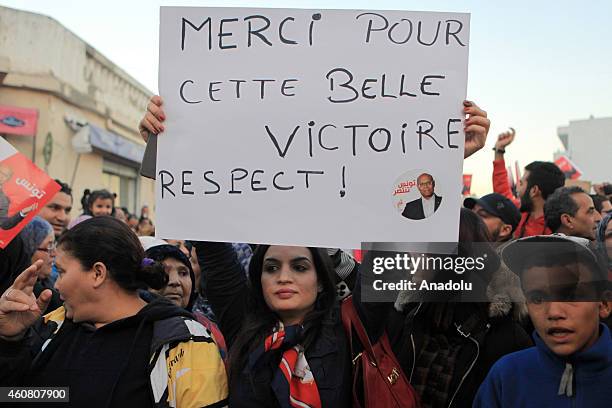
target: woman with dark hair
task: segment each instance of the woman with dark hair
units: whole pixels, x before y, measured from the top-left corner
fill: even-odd
[[[423,407],[467,407],[471,405],[478,388],[486,376],[491,366],[503,355],[531,346],[531,340],[520,324],[516,311],[513,283],[509,271],[500,268],[500,261],[493,247],[489,244],[490,238],[486,227],[480,218],[469,210],[462,208],[460,215],[459,242],[457,254],[449,258],[484,258],[484,268],[480,271],[462,271],[461,275],[451,274],[473,283],[473,291],[469,292],[471,301],[461,301],[462,292],[449,292],[432,296],[432,292],[406,291],[400,293],[395,303],[362,303],[368,333],[374,341],[386,330],[394,352],[404,372],[419,395]],[[361,298],[360,286],[358,283],[356,293],[357,301]],[[366,257],[376,255],[369,253]]]
[[[229,348],[230,405],[234,407],[351,407],[351,359],[336,300],[336,289],[331,261],[325,250],[316,248],[259,245],[250,262],[248,281],[230,243],[195,243],[200,259],[207,281],[207,294]]]
[[[0,381],[1,385],[22,386],[55,386],[70,387],[70,405],[77,407],[145,406],[216,407],[224,405],[227,397],[226,373],[217,348],[208,331],[193,319],[190,313],[162,298],[147,303],[140,298],[137,290],[148,287],[160,289],[167,283],[167,277],[160,265],[144,260],[144,251],[136,235],[122,221],[106,216],[86,220],[65,233],[58,242],[56,261],[59,277],[55,285],[65,305],[40,318],[50,299],[50,291],[44,290],[37,299],[32,292],[41,260],[22,273],[0,298]]]

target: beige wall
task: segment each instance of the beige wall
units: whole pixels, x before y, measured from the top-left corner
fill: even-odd
[[[137,124],[143,113],[151,92],[71,32],[49,17],[4,7],[0,8],[0,104],[38,109],[39,115],[36,144],[35,164],[44,169],[43,147],[47,133],[51,132],[53,139],[53,153],[47,171],[50,176],[70,184],[78,155],[70,142],[75,133],[65,122],[66,116],[85,121],[143,145],[137,130]],[[80,199],[85,188],[95,189],[103,187],[102,166],[103,158],[100,153],[81,154],[73,187],[74,202],[72,216],[80,214]],[[137,208],[146,203],[154,211],[154,182],[140,177]],[[32,137],[7,135],[7,140],[28,157],[32,157]]]

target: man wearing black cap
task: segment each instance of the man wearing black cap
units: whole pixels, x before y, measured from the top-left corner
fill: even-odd
[[[470,209],[480,217],[487,227],[493,241],[498,242],[504,242],[510,240],[521,219],[520,213],[516,207],[509,199],[498,193],[492,193],[479,198],[481,199],[467,198],[464,201],[464,207]]]

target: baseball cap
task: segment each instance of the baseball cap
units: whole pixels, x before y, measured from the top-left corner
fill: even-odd
[[[501,255],[503,260],[510,270],[522,279],[522,274],[532,266],[539,266],[550,267],[547,278],[549,287],[552,291],[549,295],[551,301],[600,301],[597,288],[601,290],[609,287],[606,268],[596,250],[588,239],[560,234],[551,234],[526,237],[512,242],[503,249]],[[591,271],[587,276],[583,275],[579,279],[583,267]],[[584,265],[582,267],[572,265],[576,264]],[[584,290],[588,287],[596,290]]]
[[[592,248],[589,240],[581,237],[569,236],[562,234],[552,234],[550,235],[539,235],[522,238],[509,243],[502,251],[501,255],[505,263],[512,272],[520,276],[523,271],[525,263],[528,259],[536,255],[543,259],[547,257],[554,258],[566,254],[574,255],[576,260],[581,260],[599,266],[599,259],[595,252]]]
[[[473,209],[478,204],[487,212],[501,219],[504,223],[512,226],[513,232],[518,225],[521,218],[521,214],[511,200],[500,194],[496,193],[490,193],[478,199],[476,199],[469,197],[464,200],[464,208]]]

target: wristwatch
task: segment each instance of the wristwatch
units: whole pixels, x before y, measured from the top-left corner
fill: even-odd
[[[498,149],[495,147],[493,147],[493,151],[496,153],[503,154],[505,153],[505,150],[503,149]]]

